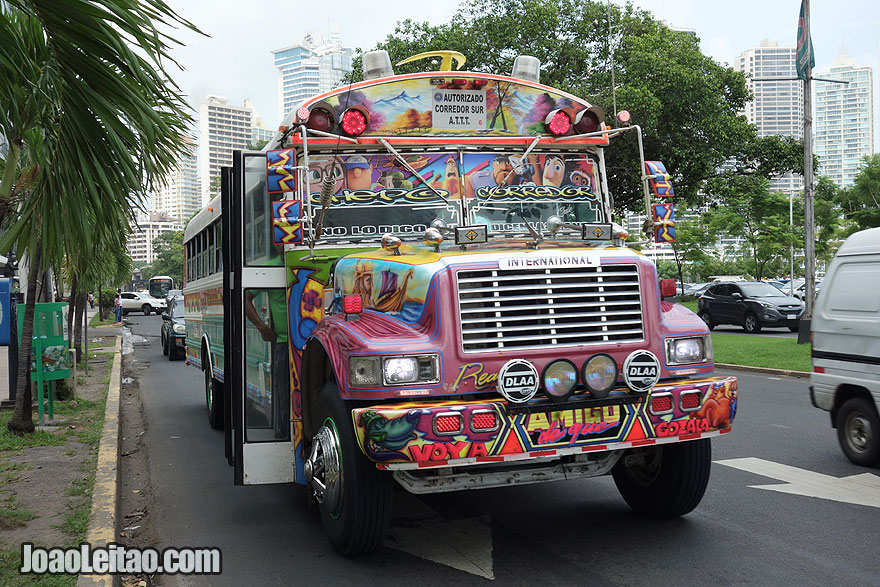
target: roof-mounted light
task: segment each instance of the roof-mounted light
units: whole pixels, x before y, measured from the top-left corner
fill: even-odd
[[[517,78],[538,83],[540,82],[540,60],[536,57],[524,55],[520,55],[515,59],[512,72],[511,77]]]
[[[365,109],[359,106],[353,106],[345,111],[341,118],[341,126],[342,132],[348,136],[355,137],[359,136],[365,132],[369,124],[369,114]]]
[[[371,80],[394,75],[390,58],[386,50],[380,50],[365,53],[362,57],[363,80]]]
[[[600,107],[592,106],[589,108],[578,112],[575,117],[574,124],[576,134],[586,134],[599,130],[601,125],[604,120],[604,113]]]
[[[568,133],[572,126],[572,119],[569,113],[562,109],[552,110],[546,117],[544,121],[549,132],[557,137]]]
[[[320,107],[314,107],[309,113],[307,124],[307,128],[318,131],[327,133],[330,132],[334,125],[335,121],[334,115],[327,109]]]

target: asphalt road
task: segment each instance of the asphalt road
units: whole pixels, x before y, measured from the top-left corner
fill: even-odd
[[[415,585],[575,585],[772,585],[776,586],[877,585],[880,569],[875,540],[880,522],[880,508],[826,499],[846,499],[853,487],[831,479],[863,474],[862,485],[880,507],[878,471],[854,466],[842,456],[826,414],[810,406],[806,380],[758,376],[737,372],[740,382],[739,410],[732,433],[713,441],[713,468],[709,488],[700,506],[685,518],[653,522],[634,515],[619,496],[610,477],[430,496],[417,498],[401,490],[395,494],[394,516],[386,548],[371,556],[348,560],[336,555],[322,531],[319,519],[306,510],[304,489],[297,486],[236,487],[223,454],[223,433],[210,430],[203,401],[201,371],[162,356],[159,340],[160,317],[129,316],[133,332],[148,338],[135,346],[134,360],[150,363],[138,382],[147,422],[146,441],[161,546],[219,546],[223,552],[221,576],[160,577],[164,585]],[[775,463],[798,468],[785,470],[801,485],[789,485],[765,475]],[[757,467],[764,475],[717,462],[747,458],[739,467]],[[794,492],[826,495],[820,498],[753,487],[777,485]],[[805,491],[802,481],[812,479],[809,472],[828,475]]]

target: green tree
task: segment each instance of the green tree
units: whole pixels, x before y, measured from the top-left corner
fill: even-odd
[[[769,191],[769,181],[759,175],[747,175],[741,176],[729,175],[712,182],[712,191],[720,196],[720,204],[705,215],[713,234],[724,234],[742,238],[745,244],[744,249],[748,255],[747,272],[759,280],[765,277],[769,268],[778,269],[787,257],[791,246],[795,244],[796,238],[794,227],[788,225],[788,197],[783,194]]]
[[[842,207],[845,218],[854,224],[847,232],[848,234],[856,231],[880,226],[880,153],[863,157],[863,162],[852,186],[844,190],[837,195],[837,203]]]
[[[645,151],[651,159],[663,159],[671,172],[678,197],[694,203],[702,200],[707,182],[726,161],[741,160],[739,172],[783,173],[796,156],[797,142],[782,140],[770,144],[758,140],[755,130],[740,113],[750,97],[743,74],[720,65],[699,51],[699,40],[690,34],[675,32],[631,5],[620,7],[602,2],[578,0],[476,0],[462,4],[448,23],[435,25],[407,20],[398,23],[393,33],[375,47],[388,51],[393,63],[426,50],[454,49],[467,55],[466,70],[500,73],[510,72],[516,55],[529,54],[542,60],[541,81],[601,105],[609,114],[606,121],[613,124],[612,68],[615,75],[617,109],[631,111],[633,121],[644,128]],[[635,135],[616,138],[606,157],[609,187],[619,209],[641,210],[641,172]],[[397,66],[397,74],[426,69],[425,62]],[[765,144],[781,148],[783,156],[760,155]],[[360,79],[360,65],[357,57],[351,80]],[[612,32],[609,39],[609,10]],[[610,49],[614,48],[613,68]]]
[[[65,256],[90,250],[90,242],[113,243],[115,234],[126,231],[131,219],[131,207],[170,171],[185,148],[183,139],[190,120],[184,99],[166,71],[164,63],[174,63],[167,50],[174,40],[161,30],[173,26],[195,27],[175,14],[162,0],[5,0],[0,20],[0,128],[10,148],[2,160],[0,195],[3,229],[0,251],[15,246],[20,256],[28,256],[33,272],[49,266],[60,266]],[[34,292],[29,290],[24,318],[15,411],[8,428],[17,433],[33,430],[31,399],[27,382],[33,316]]]
[[[170,231],[162,234],[155,238],[153,242],[154,251],[157,253],[157,257],[151,265],[150,269],[152,275],[167,275],[173,278],[175,283],[180,284],[183,282],[183,264],[184,260],[183,241],[183,233],[180,231]]]
[[[676,221],[676,231],[675,242],[671,245],[675,255],[676,277],[680,284],[684,284],[684,267],[701,266],[707,265],[711,259],[711,255],[706,252],[717,239],[704,222],[701,215],[694,219]]]

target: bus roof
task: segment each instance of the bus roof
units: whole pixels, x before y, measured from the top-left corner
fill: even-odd
[[[218,196],[213,199],[187,223],[184,233],[184,242],[188,241],[205,228],[221,217],[221,198]]]

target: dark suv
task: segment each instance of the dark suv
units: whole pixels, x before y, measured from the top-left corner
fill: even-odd
[[[698,314],[711,331],[717,324],[732,324],[741,325],[746,332],[759,333],[762,327],[788,327],[790,331],[797,332],[799,320],[804,312],[804,304],[796,298],[787,295],[769,283],[741,281],[743,282],[722,282],[712,285],[698,300]]]
[[[184,299],[181,295],[172,300],[168,308],[168,312],[162,314],[163,322],[160,333],[161,341],[163,348],[163,354],[168,356],[169,360],[173,360],[185,357],[186,351],[185,341],[186,337],[186,329],[184,315]]]

